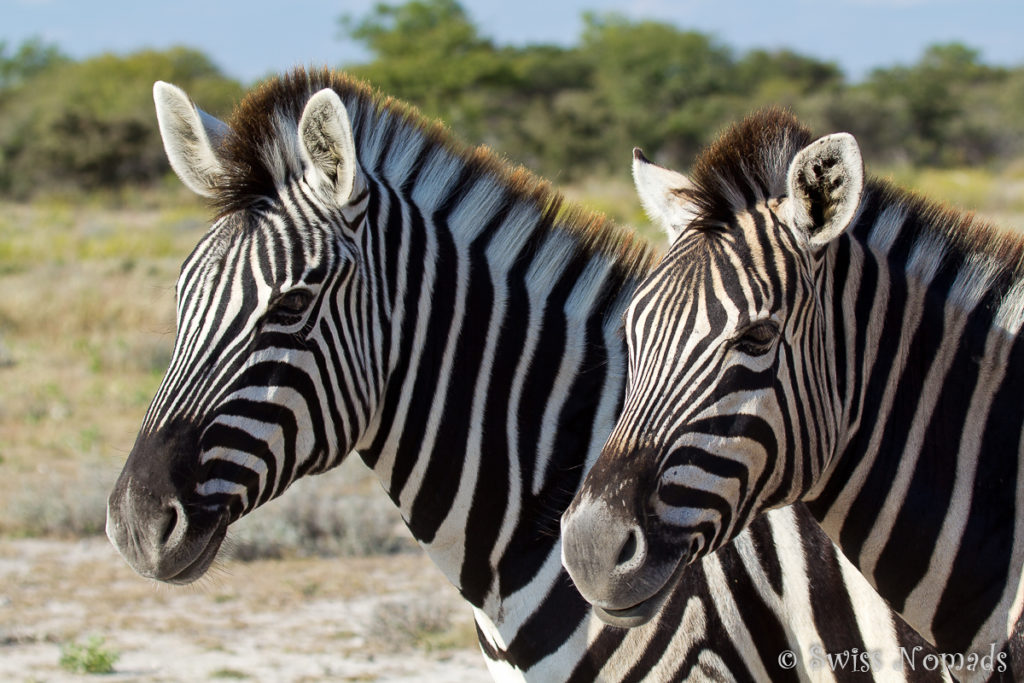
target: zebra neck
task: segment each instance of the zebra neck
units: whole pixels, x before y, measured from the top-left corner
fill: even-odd
[[[839,448],[808,505],[827,533],[909,623],[945,651],[954,652],[1000,640],[1020,609],[1014,606],[1024,554],[1019,532],[1024,494],[1018,482],[1024,404],[1017,395],[1024,379],[1024,344],[1018,337],[1023,310],[1021,281],[1009,275],[997,256],[980,249],[966,249],[932,226],[923,224],[929,217],[903,204],[887,204],[876,194],[868,196],[851,236],[840,240],[830,254],[830,314],[836,366],[834,381],[843,408]]]
[[[582,235],[559,224],[535,202],[520,200],[489,178],[468,178],[455,173],[433,191],[396,197],[405,219],[390,258],[396,258],[399,296],[393,311],[391,369],[380,406],[359,449],[401,511],[411,531],[463,595],[493,619],[507,621],[531,613],[561,577],[558,521],[611,429],[621,403],[625,370],[625,347],[618,329],[621,315],[645,261],[622,259],[588,245]],[[520,605],[510,607],[507,598],[518,590]],[[586,609],[577,598],[573,609]]]

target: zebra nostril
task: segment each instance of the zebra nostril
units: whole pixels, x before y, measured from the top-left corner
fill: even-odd
[[[173,501],[167,505],[164,511],[162,520],[163,524],[159,538],[159,543],[161,547],[165,547],[176,544],[183,535],[184,527],[187,523],[181,503],[177,501]]]
[[[177,525],[178,519],[177,511],[172,505],[165,513],[163,530],[160,536],[160,546],[166,546],[171,538]]]
[[[629,531],[628,535],[621,548],[618,557],[615,564],[619,566],[632,562],[637,556],[639,550],[638,531],[634,528]]]

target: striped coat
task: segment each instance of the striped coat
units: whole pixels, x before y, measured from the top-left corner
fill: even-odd
[[[1016,395],[1024,383],[1024,240],[875,180],[865,181],[859,150],[851,135],[832,135],[815,141],[789,114],[765,110],[732,128],[699,159],[690,179],[654,165],[638,154],[633,168],[644,205],[674,236],[673,248],[637,290],[626,314],[631,373],[623,413],[563,523],[566,547],[584,546],[592,536],[626,538],[636,551],[595,568],[586,556],[569,558],[569,570],[586,596],[606,608],[643,600],[653,586],[728,542],[764,511],[802,500],[824,529],[904,618],[957,664],[965,678],[982,674],[971,659],[1008,666],[1022,609],[1024,550],[1024,479],[1020,477],[1024,439],[1024,406]]]
[[[631,294],[650,266],[649,248],[601,219],[565,204],[546,184],[478,149],[468,149],[414,111],[336,73],[298,71],[253,91],[226,125],[201,113],[180,90],[160,83],[155,89],[161,130],[172,166],[188,186],[211,199],[219,217],[183,266],[178,285],[178,329],[173,357],[108,505],[108,534],[129,563],[143,575],[179,584],[197,580],[213,562],[231,522],[284,491],[296,478],[329,470],[354,450],[375,473],[421,545],[474,609],[482,650],[495,677],[540,680],[834,680],[832,671],[808,664],[816,646],[834,652],[872,649],[892,658],[922,643],[873,593],[799,508],[774,514],[684,578],[648,624],[631,630],[607,626],[582,598],[562,570],[558,520],[602,446],[622,406],[627,356],[619,321]],[[923,670],[906,672],[911,679],[938,677]]]

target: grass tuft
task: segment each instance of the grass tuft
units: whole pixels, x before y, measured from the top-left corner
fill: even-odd
[[[64,645],[61,649],[59,664],[62,668],[72,673],[81,674],[106,674],[114,672],[114,666],[120,657],[119,653],[104,646],[105,640],[98,636],[92,636],[86,643],[70,642]]]

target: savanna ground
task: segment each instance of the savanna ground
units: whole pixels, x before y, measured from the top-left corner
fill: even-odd
[[[207,209],[175,187],[163,190],[88,199],[51,198],[28,204],[0,203],[0,679],[16,681],[81,680],[80,669],[113,670],[106,680],[157,681],[196,680],[487,680],[487,674],[476,646],[470,611],[413,542],[376,482],[355,458],[330,474],[299,482],[292,491],[236,524],[227,544],[231,555],[195,587],[173,588],[146,581],[133,574],[102,535],[105,501],[168,361],[173,340],[173,288],[180,263],[207,226]],[[891,173],[898,182],[979,212],[1004,226],[1024,226],[1024,163],[997,174],[981,170]],[[627,178],[617,181],[589,181],[567,189],[567,195],[627,223],[644,224]]]

